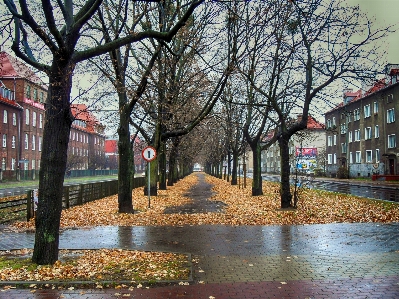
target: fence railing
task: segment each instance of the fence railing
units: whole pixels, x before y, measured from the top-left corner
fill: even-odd
[[[113,180],[111,181],[97,182],[74,185],[64,186],[63,190],[62,205],[63,209],[67,209],[74,206],[79,205],[109,196],[114,195],[118,193],[118,180]],[[0,223],[2,224],[17,220],[21,220],[25,219],[28,221],[35,216],[35,206],[33,190],[29,190],[27,194],[12,199],[8,199],[0,200]],[[138,177],[133,179],[132,188],[137,188],[145,185],[145,177]]]

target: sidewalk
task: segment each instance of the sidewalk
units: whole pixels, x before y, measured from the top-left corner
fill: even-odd
[[[329,224],[285,226],[239,226],[209,225],[171,227],[138,226],[130,227],[99,227],[64,230],[60,236],[60,248],[75,249],[115,248],[192,253],[194,262],[193,281],[187,285],[174,285],[135,289],[131,291],[127,289],[103,289],[37,290],[33,293],[31,289],[13,289],[0,292],[0,298],[41,298],[197,298],[304,298],[399,298],[399,223],[387,224],[366,223],[362,224]],[[0,226],[0,249],[32,248],[34,243],[34,232],[19,233],[13,232],[6,226]],[[201,203],[206,205],[209,188],[201,179],[199,184],[189,191],[196,205],[188,207],[184,205],[179,212],[194,213],[201,208]],[[206,210],[216,208],[205,206]],[[223,209],[223,205],[219,205],[217,209]]]

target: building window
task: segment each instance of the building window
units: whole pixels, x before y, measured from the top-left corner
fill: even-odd
[[[31,89],[30,85],[27,85],[26,90],[26,96],[29,100],[31,96]]]
[[[335,134],[333,137],[333,145],[335,146],[337,141],[337,137]]]
[[[327,129],[330,129],[331,127],[331,121],[329,118],[327,121]]]
[[[26,125],[29,125],[30,113],[29,109],[26,109],[25,114],[25,121]]]
[[[372,132],[371,127],[366,127],[365,130],[365,140],[368,140],[372,138]]]
[[[11,161],[11,170],[15,170],[15,163],[16,165],[15,161],[16,162],[15,158],[12,158]]]
[[[2,142],[3,140],[2,144],[3,142],[3,148],[7,147],[7,134],[3,134]]]
[[[347,148],[346,143],[341,143],[341,151],[342,153],[346,153],[347,152]]]
[[[27,133],[26,135],[25,133],[25,149],[28,149],[29,142],[28,138],[29,138]]]
[[[372,163],[372,150],[366,150],[366,163]]]
[[[33,97],[36,102],[38,99],[38,90],[35,88],[33,91]]]
[[[379,149],[376,149],[375,152],[376,158],[376,162],[377,164],[380,160],[380,153]]]
[[[360,130],[355,130],[355,141],[360,141]]]
[[[336,127],[336,119],[334,116],[332,119],[332,126],[335,127]]]
[[[15,126],[16,126],[17,121],[16,118],[16,113],[13,113],[12,122],[14,127]]]
[[[8,114],[7,110],[4,110],[3,117],[3,123],[5,123],[5,125],[8,121]]]
[[[374,114],[377,114],[379,109],[379,104],[376,100],[374,103]]]
[[[41,151],[42,149],[42,138],[43,137],[39,136],[38,141],[38,150]]]
[[[391,110],[390,108],[387,112],[387,123],[391,123],[395,122],[395,112],[393,107]]]
[[[350,123],[352,119],[352,112],[350,112],[348,113],[346,118],[348,123]]]
[[[341,124],[341,134],[345,134],[346,132],[346,125],[345,124]]]
[[[43,103],[44,101],[44,92],[40,92],[40,102]]]
[[[32,160],[32,170],[34,170],[36,165],[36,163],[34,162],[36,162],[33,158]]]
[[[336,153],[334,153],[333,158],[333,163],[336,164],[337,164],[337,158]]]
[[[32,113],[32,126],[35,127],[36,127],[36,113],[34,110]]]
[[[327,146],[331,146],[332,144],[332,136],[328,136],[327,139]]]
[[[36,136],[34,135],[32,135],[32,151],[36,150],[35,149],[36,141]]]
[[[332,154],[328,154],[328,164],[331,165],[332,163]]]
[[[396,135],[394,134],[390,135],[388,135],[388,148],[396,148]]]
[[[387,97],[387,103],[392,103],[393,101],[393,94],[389,94]]]
[[[353,156],[351,151],[349,154],[349,163],[352,164],[353,164]]]
[[[39,128],[43,128],[43,115],[41,114],[39,114]]]
[[[360,109],[358,108],[359,109],[355,109],[354,112],[354,121],[360,120]]]
[[[16,137],[14,136],[12,136],[12,148],[15,148],[16,144]]]
[[[6,170],[6,158],[3,157],[2,160],[2,169],[3,171]]]
[[[351,143],[352,141],[352,131],[350,131],[348,135],[348,142]]]
[[[379,127],[377,124],[375,127],[375,138],[379,138]]]
[[[364,118],[367,118],[371,116],[371,105],[369,104],[367,105],[365,105],[364,108]]]
[[[361,163],[361,152],[360,151],[356,151],[355,162],[356,163]]]

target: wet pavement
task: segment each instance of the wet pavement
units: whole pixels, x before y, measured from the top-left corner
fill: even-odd
[[[193,268],[193,280],[187,285],[172,285],[135,289],[131,291],[110,289],[37,290],[34,294],[29,290],[17,289],[0,292],[0,298],[41,298],[194,298],[215,299],[230,298],[399,298],[399,223],[386,224],[370,223],[336,223],[334,224],[298,225],[244,226],[206,225],[194,226],[172,226],[98,227],[62,230],[60,237],[60,248],[75,249],[116,248],[190,253],[195,261]],[[33,248],[35,234],[31,232],[15,233],[7,226],[0,226],[0,249]],[[189,191],[197,201],[196,205],[205,204],[211,188],[205,184]],[[191,213],[201,208],[188,209],[183,206],[181,212]]]

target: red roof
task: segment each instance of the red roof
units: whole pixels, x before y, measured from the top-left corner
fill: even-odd
[[[21,109],[23,109],[22,106],[21,106],[16,102],[12,100],[5,98],[1,96],[0,97],[0,103],[15,107],[15,108],[23,110]]]
[[[0,77],[5,78],[21,78],[26,79],[32,82],[37,84],[46,89],[47,89],[42,80],[23,62],[18,60],[12,56],[5,52],[0,52]]]
[[[71,107],[71,111],[76,120],[80,120],[86,124],[86,127],[81,127],[77,124],[73,124],[74,127],[77,127],[89,132],[98,132],[94,129],[99,126],[105,127],[95,118],[95,117],[88,109],[88,107],[84,104],[72,104]]]
[[[105,140],[105,153],[108,154],[114,154],[118,153],[118,147],[117,140]]]

